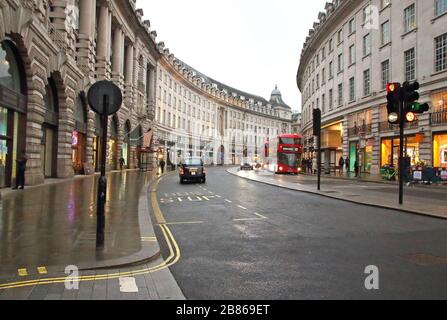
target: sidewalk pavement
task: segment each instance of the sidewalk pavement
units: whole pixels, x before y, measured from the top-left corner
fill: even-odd
[[[0,290],[0,299],[33,299],[44,300],[75,299],[79,300],[94,299],[106,300],[127,299],[185,299],[169,269],[156,267],[164,264],[150,215],[151,206],[149,192],[150,184],[159,178],[154,174],[130,170],[121,172],[112,172],[107,175],[108,181],[106,212],[106,233],[104,250],[96,251],[96,218],[97,176],[80,177],[56,181],[39,186],[30,187],[22,191],[14,191],[4,190],[0,208],[0,286],[17,282],[30,281],[32,285],[21,286]],[[96,276],[98,281],[81,281],[79,290],[68,290],[63,283],[36,284],[43,279],[58,277],[66,277],[65,268],[72,265],[79,267],[81,277]],[[127,274],[135,270],[154,270],[154,272],[137,272],[135,278],[138,293],[127,294],[122,292],[120,285],[123,276],[116,276],[117,273]],[[103,281],[104,274],[115,275]]]
[[[18,269],[32,270],[41,267],[58,271],[64,270],[67,265],[75,265],[81,269],[96,269],[110,266],[119,267],[130,263],[157,258],[160,252],[158,242],[142,242],[143,237],[155,237],[148,210],[147,185],[153,175],[134,171],[108,173],[108,201],[106,205],[106,227],[105,248],[101,251],[96,251],[96,216],[97,176],[78,178],[27,188],[23,191],[4,191],[0,211],[0,275],[16,273]]]
[[[354,203],[401,211],[415,214],[424,215],[447,219],[447,190],[439,188],[434,189],[430,188],[423,188],[405,187],[404,198],[404,205],[398,205],[398,186],[394,184],[379,184],[365,183],[361,181],[340,179],[328,179],[322,180],[322,190],[318,191],[316,185],[316,176],[298,175],[300,176],[275,175],[272,173],[264,171],[241,171],[237,168],[230,168],[228,172],[239,177],[271,185],[293,190],[315,194],[340,200],[348,201]]]
[[[339,174],[340,173],[334,174],[330,174],[330,175],[322,173],[322,179],[331,179],[352,181],[370,183],[376,183],[394,185],[398,185],[398,181],[392,181],[384,180],[380,174],[375,174],[363,173],[357,178],[354,173],[345,174],[347,173]],[[420,187],[424,188],[437,189],[447,190],[447,186],[445,182],[443,183],[435,183],[428,185],[422,183],[418,184],[414,184],[415,187]],[[311,177],[316,177],[316,175],[308,173],[303,173],[303,175]]]

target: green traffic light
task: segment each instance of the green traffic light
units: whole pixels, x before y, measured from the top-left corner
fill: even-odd
[[[428,111],[429,111],[429,105],[426,103],[422,104],[417,102],[414,102],[410,107],[410,111],[414,112],[415,113],[424,113]]]
[[[415,112],[416,112],[420,111],[421,107],[420,103],[415,102],[415,103],[412,104],[410,109]]]

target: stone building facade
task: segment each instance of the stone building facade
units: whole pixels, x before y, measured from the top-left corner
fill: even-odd
[[[378,173],[381,166],[392,164],[397,165],[397,152],[399,145],[397,128],[388,124],[386,105],[386,83],[418,80],[421,84],[421,102],[429,102],[431,109],[429,113],[420,116],[415,123],[407,124],[406,130],[405,149],[413,164],[427,164],[438,168],[447,167],[447,0],[418,1],[412,0],[334,0],[326,4],[325,11],[320,13],[304,44],[296,82],[302,94],[302,130],[306,143],[306,157],[314,157],[315,145],[312,130],[312,110],[319,107],[322,111],[323,123],[322,145],[323,163],[327,171],[337,165],[339,157],[350,157],[351,171],[357,159],[365,172]]]
[[[185,156],[200,156],[209,164],[224,165],[239,164],[243,158],[262,158],[265,154],[265,147],[269,140],[279,134],[291,132],[292,116],[291,108],[285,104],[277,88],[272,92],[270,100],[233,88],[209,77],[193,68],[177,58],[166,48],[164,42],[159,42],[158,47],[161,56],[158,67],[156,106],[156,116],[159,157],[167,157],[167,163],[177,164]]]
[[[98,168],[98,159],[102,151],[100,145],[101,124],[98,118],[87,105],[86,94],[93,83],[104,79],[113,80],[124,92],[124,102],[121,109],[109,122],[109,139],[107,151],[108,169],[116,169],[119,159],[123,157],[128,168],[134,168],[139,165],[142,136],[147,132],[154,129],[155,102],[157,63],[161,56],[155,41],[156,33],[150,30],[150,21],[143,21],[143,11],[135,9],[135,0],[0,0],[0,188],[13,185],[16,174],[16,162],[24,150],[29,158],[26,177],[29,185],[42,183],[45,178],[64,178],[79,174],[88,173]]]

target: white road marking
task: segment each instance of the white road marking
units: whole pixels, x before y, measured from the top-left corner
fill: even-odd
[[[197,198],[199,201],[202,201],[202,197],[201,199],[198,195]]]
[[[262,219],[268,219],[268,218],[256,212],[254,212],[254,214]]]
[[[178,197],[178,201],[181,202],[183,202],[182,198]]]
[[[232,203],[232,201],[227,199],[225,199],[226,202],[231,203]]]
[[[206,201],[210,201],[210,199],[208,197],[204,196],[202,196]]]
[[[217,198],[223,198],[219,195],[216,195]]]
[[[119,278],[120,287],[120,291],[124,293],[137,293],[138,291],[138,287],[137,287],[135,278],[131,277],[125,277],[123,278]]]
[[[241,219],[234,219],[233,221],[237,222],[238,221],[260,221],[265,219],[257,218],[243,218]]]
[[[248,209],[240,205],[238,205],[238,207],[244,210],[246,210]]]

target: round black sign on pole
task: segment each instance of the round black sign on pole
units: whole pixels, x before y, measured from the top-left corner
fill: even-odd
[[[101,116],[103,130],[102,131],[101,143],[102,147],[101,156],[101,174],[98,185],[97,206],[97,233],[96,242],[97,250],[101,250],[104,249],[105,236],[105,209],[107,190],[106,167],[107,132],[108,122],[108,116],[116,113],[121,107],[123,99],[121,90],[113,82],[107,81],[98,81],[90,89],[88,93],[88,101],[91,108]]]
[[[119,111],[121,107],[123,99],[122,93],[119,87],[114,84],[113,82],[104,80],[95,83],[90,89],[88,93],[88,100],[89,104],[93,111],[101,115],[105,115],[107,116],[112,115]],[[106,95],[108,98],[108,109],[105,113],[104,98]]]

